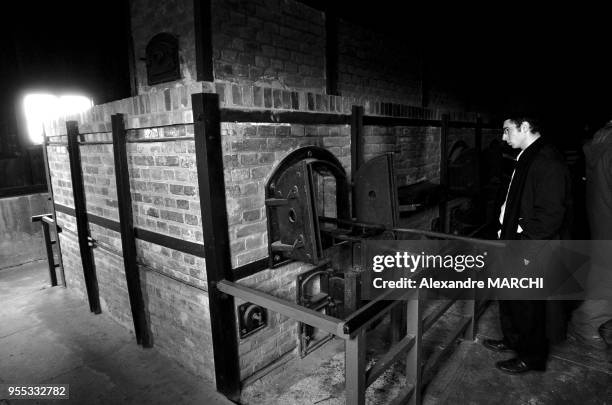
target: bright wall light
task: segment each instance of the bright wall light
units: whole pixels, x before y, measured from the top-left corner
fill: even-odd
[[[29,94],[24,97],[24,103],[23,101],[27,129],[29,137],[32,143],[39,144],[43,142],[43,123],[57,118],[85,111],[93,106],[93,101],[85,96],[79,95],[66,95],[58,96],[50,94]]]

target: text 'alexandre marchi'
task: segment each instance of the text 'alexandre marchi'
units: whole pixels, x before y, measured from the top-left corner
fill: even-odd
[[[435,280],[432,278],[423,278],[419,280],[403,277],[398,280],[384,280],[381,278],[374,278],[372,282],[374,288],[381,289],[398,289],[407,288],[411,289],[415,288],[428,289],[480,289],[489,288],[496,289],[506,288],[513,289],[540,289],[544,288],[544,282],[543,278],[517,278],[513,277],[503,278],[488,278],[486,284],[484,280],[475,280],[468,278],[465,280]]]

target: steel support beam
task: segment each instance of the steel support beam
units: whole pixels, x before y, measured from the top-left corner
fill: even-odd
[[[128,163],[126,145],[126,133],[123,114],[116,114],[111,117],[115,171],[122,249],[122,253],[130,305],[137,343],[145,347],[152,347],[152,339],[147,320],[138,266],[133,222],[132,205],[129,177]]]

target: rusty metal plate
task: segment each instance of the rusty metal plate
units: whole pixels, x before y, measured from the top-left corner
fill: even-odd
[[[328,244],[323,245],[319,227],[319,208],[318,193],[325,191],[335,205],[333,211],[338,217],[346,218],[350,215],[346,174],[340,163],[330,152],[318,147],[307,147],[296,150],[286,157],[276,168],[266,186],[266,209],[268,221],[268,236],[271,268],[292,260],[298,260],[318,265],[323,257],[323,250]],[[324,183],[321,187],[321,179],[331,178],[335,179],[335,190],[328,190],[330,184]]]
[[[174,36],[168,33],[159,33],[153,37],[147,45],[145,50],[146,58],[147,76],[148,84],[152,85],[181,79],[180,68],[178,39]]]
[[[268,188],[269,196],[266,200],[266,206],[268,218],[270,246],[270,255],[274,264],[288,259],[297,260],[313,263],[317,262],[320,250],[316,216],[316,208],[314,203],[310,181],[310,175],[307,161],[302,161],[283,171],[276,181],[270,183]]]
[[[363,165],[356,173],[354,179],[353,197],[355,201],[355,217],[358,222],[381,224],[391,228],[397,226],[398,218],[398,203],[392,154],[386,154],[370,160]]]

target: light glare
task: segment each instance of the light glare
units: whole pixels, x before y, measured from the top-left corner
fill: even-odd
[[[27,130],[31,141],[35,144],[40,144],[43,140],[43,123],[63,116],[67,116],[85,111],[93,106],[92,100],[84,96],[78,95],[67,95],[57,96],[50,94],[30,94],[24,97],[24,108]]]

